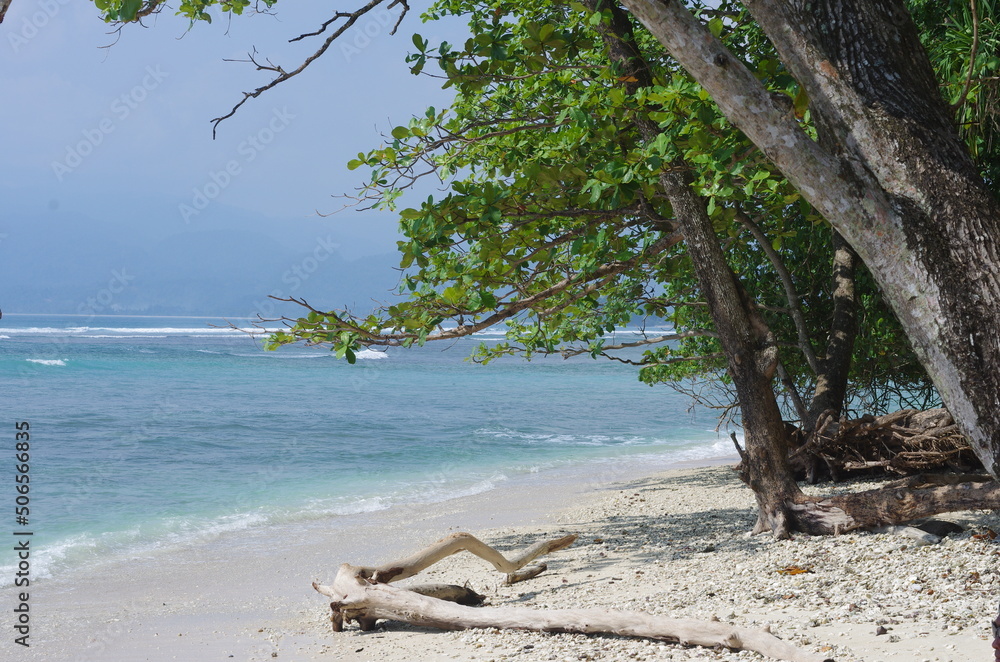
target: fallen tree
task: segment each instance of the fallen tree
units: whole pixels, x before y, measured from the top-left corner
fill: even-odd
[[[472,591],[465,587],[417,586],[406,588],[390,586],[392,582],[411,577],[444,558],[461,551],[468,551],[491,563],[498,571],[506,573],[509,581],[519,579],[518,573],[537,557],[568,547],[577,539],[575,535],[539,542],[509,560],[496,550],[467,533],[454,533],[403,560],[376,567],[341,565],[332,585],[312,584],[316,591],[331,598],[331,621],[334,631],[341,632],[346,622],[356,621],[363,630],[373,629],[378,619],[388,619],[420,626],[452,630],[491,628],[590,634],[611,634],[658,639],[688,645],[751,650],[775,659],[796,662],[833,662],[822,655],[805,651],[777,638],[766,628],[756,630],[732,626],[721,622],[671,618],[643,613],[594,609],[537,610],[521,607],[474,607],[449,600],[451,594],[467,597]],[[534,565],[541,570],[529,574],[533,577],[544,570],[544,566]]]

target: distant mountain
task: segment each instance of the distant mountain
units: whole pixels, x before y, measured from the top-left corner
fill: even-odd
[[[0,308],[8,312],[110,314],[215,315],[246,317],[278,311],[267,295],[304,297],[318,307],[347,307],[362,312],[372,307],[372,299],[386,300],[398,282],[398,255],[386,252],[356,258],[343,233],[330,228],[332,224],[316,217],[305,222],[281,222],[220,205],[205,210],[204,217],[189,225],[179,220],[175,203],[145,201],[117,209],[113,219],[57,209],[8,211],[0,222]],[[140,219],[127,209],[142,210]],[[292,314],[300,309],[294,306],[283,310]]]

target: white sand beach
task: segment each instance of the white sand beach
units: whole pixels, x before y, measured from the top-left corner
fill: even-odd
[[[520,549],[542,538],[574,533],[581,537],[574,546],[545,558],[549,571],[532,580],[510,586],[484,561],[464,553],[445,560],[416,579],[471,585],[493,604],[538,608],[596,607],[719,620],[748,627],[769,623],[775,635],[841,662],[892,660],[966,661],[991,659],[989,626],[1000,592],[1000,544],[972,536],[990,528],[1000,531],[1000,516],[989,511],[958,513],[940,517],[962,523],[968,530],[928,546],[898,535],[862,533],[781,541],[747,535],[754,522],[753,497],[727,466],[680,469],[615,485],[524,483],[441,504],[397,508],[384,512],[229,535],[185,553],[158,552],[131,562],[96,566],[71,577],[42,580],[32,586],[31,648],[15,647],[9,635],[3,643],[2,659],[59,661],[276,660],[308,661],[559,660],[764,660],[758,653],[690,648],[663,642],[615,637],[494,631],[442,632],[389,622],[370,632],[331,632],[327,599],[312,590],[311,581],[331,581],[340,562],[371,565],[398,559],[452,532],[467,531],[501,550]],[[860,483],[810,488],[818,493],[866,487]],[[777,572],[792,565],[808,571],[792,575]]]

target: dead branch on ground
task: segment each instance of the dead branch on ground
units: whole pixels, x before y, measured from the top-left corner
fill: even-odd
[[[829,662],[824,656],[802,650],[772,635],[767,628],[757,629],[740,628],[719,622],[678,619],[643,613],[594,609],[537,610],[523,607],[472,607],[450,601],[442,592],[433,597],[425,587],[399,588],[388,583],[413,576],[444,558],[461,551],[468,551],[487,561],[511,580],[523,574],[537,575],[545,568],[524,572],[529,563],[538,557],[568,547],[577,539],[575,535],[539,542],[510,559],[467,533],[456,533],[444,538],[402,561],[371,567],[343,564],[331,585],[312,584],[316,591],[331,598],[331,620],[334,631],[342,631],[345,622],[356,621],[362,630],[371,630],[378,619],[388,619],[420,626],[452,630],[476,628],[492,628],[592,634],[599,633],[658,639],[690,645],[752,650],[775,659],[796,662]]]

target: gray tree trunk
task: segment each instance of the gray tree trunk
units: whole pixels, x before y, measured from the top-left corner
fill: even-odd
[[[819,361],[816,387],[802,428],[807,434],[813,431],[820,416],[827,412],[839,417],[844,406],[857,329],[857,299],[855,291],[856,254],[837,231],[833,231],[834,258],[833,263],[833,313],[825,355]]]
[[[677,160],[660,177],[661,188],[671,204],[678,227],[684,237],[685,247],[694,267],[702,294],[708,302],[715,328],[728,361],[728,370],[733,379],[742,415],[745,443],[743,478],[754,492],[758,505],[757,532],[772,531],[776,537],[787,537],[796,524],[789,514],[789,505],[802,497],[789,463],[785,427],[772,386],[778,355],[773,336],[727,262],[706,209],[706,202],[691,187],[689,164]],[[650,70],[635,41],[627,15],[615,1],[589,0],[591,8],[611,10],[611,23],[598,27],[609,50],[610,59],[619,67],[630,92],[653,85]],[[660,132],[658,125],[647,117],[636,117],[635,122],[644,139],[652,142]]]
[[[982,181],[957,134],[914,26],[901,0],[747,0],[746,5],[777,48],[782,60],[808,93],[811,105],[836,135],[837,150],[825,150],[805,134],[794,116],[773,99],[760,83],[678,0],[623,0],[625,4],[672,54],[707,90],[729,119],[759,146],[811,204],[821,212],[847,240],[869,268],[899,318],[915,350],[976,453],[992,476],[1000,477],[1000,205]]]

